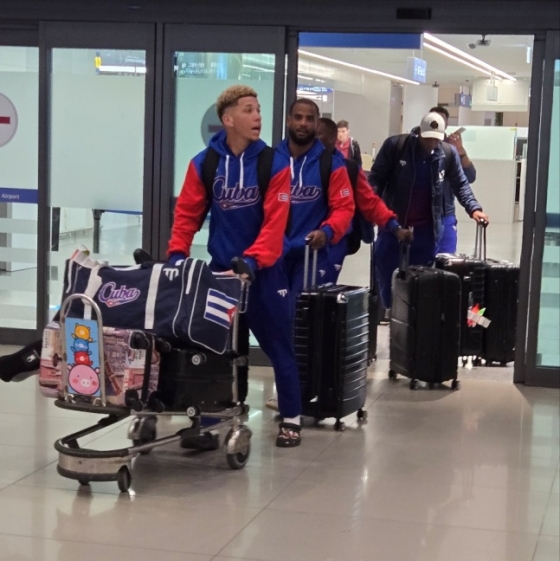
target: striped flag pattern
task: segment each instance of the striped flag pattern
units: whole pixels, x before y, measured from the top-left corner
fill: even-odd
[[[204,319],[218,324],[227,329],[231,327],[238,302],[236,299],[229,297],[225,294],[214,289],[209,289],[207,295],[205,310],[204,315]]]

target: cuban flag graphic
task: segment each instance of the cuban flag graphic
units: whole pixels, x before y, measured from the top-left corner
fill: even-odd
[[[204,319],[211,321],[227,329],[231,327],[237,307],[238,301],[215,289],[209,289],[207,295],[205,310],[204,315]]]

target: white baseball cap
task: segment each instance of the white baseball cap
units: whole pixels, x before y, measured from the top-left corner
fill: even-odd
[[[442,116],[439,113],[431,112],[424,116],[420,125],[420,136],[424,138],[435,138],[443,142],[445,135],[445,122]]]

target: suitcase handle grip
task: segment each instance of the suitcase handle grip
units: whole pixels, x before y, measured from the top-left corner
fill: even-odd
[[[403,278],[409,266],[410,258],[410,242],[406,241],[402,242],[399,242],[399,277]]]
[[[486,229],[488,225],[488,222],[484,220],[479,220],[481,221],[477,221],[476,228],[475,243],[474,254],[474,258],[479,259],[485,261],[487,258],[487,244]]]
[[[309,287],[310,248],[310,238],[305,238],[305,246],[304,267],[303,290],[307,290]],[[312,287],[316,286],[317,280],[317,270],[318,250],[314,249],[313,252],[312,262],[311,277],[311,285]]]

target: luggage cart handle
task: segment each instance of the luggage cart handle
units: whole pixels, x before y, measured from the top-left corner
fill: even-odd
[[[310,243],[310,239],[308,236],[305,240],[304,272],[303,286],[303,290],[308,290],[309,286],[309,281]],[[312,263],[311,280],[311,285],[312,287],[316,286],[317,282],[317,272],[318,250],[314,248],[313,253]]]
[[[474,258],[479,259],[485,261],[487,258],[487,244],[486,229],[489,223],[485,220],[477,221],[476,228],[475,243],[474,254]]]

